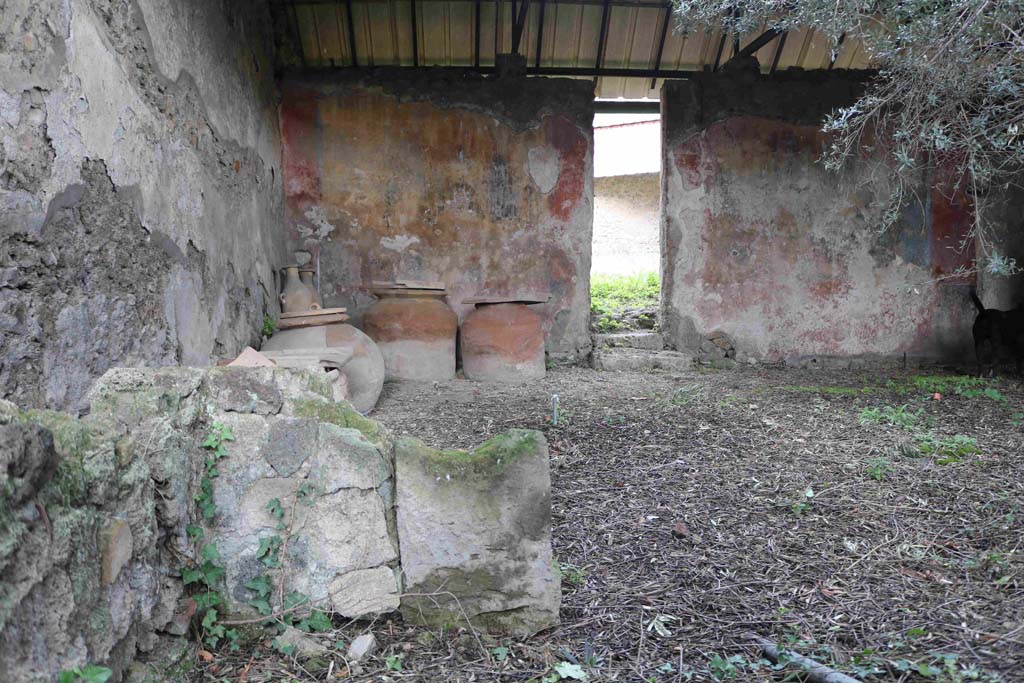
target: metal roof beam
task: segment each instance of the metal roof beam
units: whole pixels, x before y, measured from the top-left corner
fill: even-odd
[[[541,0],[540,5],[538,21],[538,31],[535,66],[539,68],[541,64],[543,33],[544,23],[546,4],[546,0]]]
[[[660,100],[635,101],[595,100],[594,105],[595,113],[634,114],[660,114]]]
[[[777,67],[787,39],[787,33],[783,31],[780,35],[778,44],[775,51],[770,70],[770,73],[774,73]]]
[[[480,34],[481,26],[481,0],[475,0],[474,19],[475,24],[474,31],[474,66],[479,67],[480,65],[480,46],[481,38]]]
[[[752,55],[780,35],[780,31],[773,29],[768,29],[753,40],[745,47],[737,52],[729,61],[746,58]]]
[[[523,0],[518,8],[518,15],[515,14],[516,5],[514,0],[513,1],[513,15],[512,44],[511,54],[518,54],[522,36],[524,29],[530,2],[530,0]]]
[[[417,19],[416,0],[410,0],[411,31],[412,39],[413,66],[418,66],[418,40]]]
[[[601,24],[595,69],[599,69],[602,67],[607,39],[608,22],[610,11],[610,0],[604,0],[603,7]],[[595,76],[595,86],[597,82]]]
[[[351,56],[352,66],[358,66],[358,61],[356,48],[356,44],[354,24],[352,8],[352,0],[346,0],[346,13],[348,28],[348,35],[351,52]]]
[[[666,12],[658,45],[655,62],[653,68],[656,70],[660,69],[662,60],[664,47],[667,35],[669,25],[672,15],[672,10],[670,7]],[[657,79],[652,79],[651,81],[650,90],[655,87]]]

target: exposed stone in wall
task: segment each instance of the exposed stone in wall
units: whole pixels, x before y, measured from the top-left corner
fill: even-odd
[[[93,401],[93,415],[80,422],[63,413],[44,411],[21,412],[8,402],[0,402],[0,460],[6,480],[0,506],[0,680],[18,683],[54,681],[59,670],[101,662],[120,672],[139,654],[160,658],[182,647],[169,634],[183,592],[175,552],[187,551],[185,531],[190,515],[194,443],[189,433],[200,413],[189,409],[199,376],[166,378],[146,387],[122,385],[120,397],[132,397],[132,401]]]
[[[201,364],[256,342],[263,314],[277,310],[273,269],[284,261],[277,119],[269,13],[265,6],[236,0],[171,2],[167,0],[9,0],[0,21],[0,395],[24,404],[77,410],[91,381],[113,365]]]
[[[285,189],[292,246],[319,264],[325,305],[349,306],[356,322],[371,300],[367,291],[374,280],[442,281],[449,287],[449,301],[461,318],[473,309],[462,300],[486,293],[526,296],[534,292],[551,293],[551,302],[537,308],[545,321],[548,354],[577,357],[588,351],[589,281],[592,214],[592,89],[588,82],[542,79],[495,80],[478,76],[426,70],[377,70],[321,79],[296,77],[285,80],[281,114],[285,153]]]
[[[680,349],[696,350],[711,332],[725,332],[734,342],[737,359],[756,358],[814,364],[825,357],[915,357],[932,359],[956,357],[969,347],[972,309],[962,280],[933,281],[933,277],[952,274],[959,265],[969,264],[973,254],[956,250],[972,219],[968,203],[939,191],[922,192],[923,201],[909,205],[895,226],[878,234],[891,186],[880,159],[859,159],[839,175],[828,171],[818,161],[827,141],[819,126],[825,113],[854,101],[864,83],[859,74],[786,72],[773,78],[742,70],[667,83],[663,92],[663,327],[668,341]]]
[[[379,431],[351,427],[358,415],[348,404],[336,404],[316,393],[279,390],[282,372],[267,368],[240,372],[234,368],[209,371],[207,384],[214,396],[225,394],[224,388],[273,399],[244,409],[214,401],[211,418],[232,429],[234,437],[220,466],[213,499],[219,512],[210,530],[225,561],[226,590],[236,610],[245,610],[255,594],[245,585],[267,571],[258,554],[261,540],[274,536],[288,536],[288,547],[282,557],[279,573],[287,577],[287,587],[348,618],[397,609],[399,588],[397,539],[392,532],[394,480],[391,447]],[[281,519],[271,514],[269,503],[275,499],[281,504]],[[333,415],[341,417],[333,422],[321,419]]]

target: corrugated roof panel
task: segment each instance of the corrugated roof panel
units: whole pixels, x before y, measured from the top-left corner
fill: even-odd
[[[513,26],[512,2],[480,0],[416,0],[415,9],[417,55],[414,61],[412,1],[408,0],[351,0],[351,12],[358,66],[474,66],[477,25],[479,21],[479,65],[493,67],[495,53],[511,50]],[[701,32],[675,34],[675,18],[649,0],[615,0],[609,7],[607,34],[602,64],[605,68],[646,69],[655,68],[658,44],[666,21],[670,22],[661,59],[661,69],[694,71],[713,66],[721,48],[720,63],[725,63],[735,52],[733,36]],[[531,0],[519,48],[530,67],[537,65],[538,36],[540,40],[540,66],[559,68],[596,68],[604,7],[600,0],[545,0],[543,29],[540,33],[541,0]],[[274,0],[281,34],[301,44],[301,53],[290,66],[344,67],[353,64],[348,5],[342,0]],[[832,44],[829,38],[803,29],[788,34],[777,68],[828,69],[832,61]],[[663,80],[637,77],[607,76],[598,79],[597,93],[600,97],[657,98]],[[864,49],[855,41],[846,41],[840,48],[833,68],[866,68]],[[766,73],[770,69],[780,42],[778,38],[765,43],[755,54]],[[741,37],[741,48],[761,35],[759,31]]]

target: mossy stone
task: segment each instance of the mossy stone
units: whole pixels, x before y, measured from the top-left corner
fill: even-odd
[[[355,429],[362,433],[369,441],[382,445],[388,438],[386,430],[378,423],[362,415],[348,402],[313,399],[294,399],[290,401],[293,414],[298,417],[314,418],[342,427]]]

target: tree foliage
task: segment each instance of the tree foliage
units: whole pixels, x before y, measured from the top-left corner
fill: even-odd
[[[975,237],[984,240],[986,202],[1020,180],[1024,163],[1024,0],[674,0],[681,30],[709,28],[742,34],[773,28],[783,32],[810,27],[832,39],[834,53],[842,40],[859,40],[872,67],[878,70],[860,100],[848,107],[834,112],[822,123],[832,140],[822,160],[831,169],[839,168],[877,140],[884,140],[895,189],[883,228],[897,218],[900,206],[923,178],[944,178],[943,191],[965,193],[975,205]],[[989,249],[988,269],[1005,272],[1015,270],[1017,265]]]

